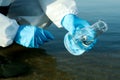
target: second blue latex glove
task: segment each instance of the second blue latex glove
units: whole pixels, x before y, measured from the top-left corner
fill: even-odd
[[[61,24],[71,35],[75,35],[74,34],[77,28],[81,29],[82,28],[89,26],[91,25],[85,20],[81,19],[75,15],[73,14],[69,14],[65,16],[64,17],[61,22]]]
[[[50,41],[48,40],[53,40],[54,37],[53,36],[49,31],[45,30],[41,29],[43,28],[34,27],[36,26],[25,25],[27,26],[23,25],[25,26],[20,26],[18,30],[16,35],[15,40],[16,43],[26,47],[33,48],[38,48],[44,43]]]
[[[90,26],[89,23],[85,20],[81,19],[75,15],[73,14],[69,14],[65,16],[64,17],[61,22],[61,25],[69,32],[65,35],[64,40],[64,44],[66,48],[71,54],[76,55],[80,55],[84,53],[86,51],[92,48],[96,42],[96,40],[92,41],[93,42],[87,45],[85,45],[83,44],[91,41],[88,41],[94,38],[94,32],[93,34],[91,29],[86,29]]]

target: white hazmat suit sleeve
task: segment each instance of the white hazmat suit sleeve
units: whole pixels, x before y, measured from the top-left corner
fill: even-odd
[[[0,47],[6,47],[12,44],[18,29],[19,25],[17,24],[16,20],[8,18],[8,17],[3,15],[3,14],[0,13]],[[0,0],[0,6],[8,6],[15,0]]]
[[[60,28],[61,26],[62,28],[61,21],[65,15],[69,14],[73,14],[77,15],[77,11],[78,13],[75,0],[39,0],[42,8],[45,13],[51,20],[52,22],[53,20],[53,22],[56,26]]]
[[[0,46],[2,47],[6,47],[12,44],[16,34],[19,27],[19,26],[16,21],[7,17],[0,13]]]

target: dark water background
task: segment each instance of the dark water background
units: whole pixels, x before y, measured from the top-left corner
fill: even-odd
[[[88,52],[87,52],[80,56],[74,56],[69,53],[65,48],[63,42],[64,36],[67,32],[63,29],[59,29],[53,24],[47,29],[49,30],[54,34],[55,38],[55,40],[49,42],[44,45],[43,45],[41,49],[27,49],[17,45],[13,45],[10,47],[3,49],[0,50],[0,54],[7,54],[9,58],[10,57],[14,58],[16,60],[20,60],[29,63],[31,67],[31,72],[23,76],[21,76],[10,78],[5,79],[1,78],[0,80],[120,80],[120,1],[118,0],[95,0],[91,0],[87,1],[82,1],[78,4],[80,12],[79,14],[82,18],[87,20],[92,24],[98,20],[101,19],[108,23],[109,30],[98,38],[98,41],[94,48]]]

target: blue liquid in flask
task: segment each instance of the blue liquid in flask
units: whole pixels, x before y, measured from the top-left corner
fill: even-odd
[[[65,35],[64,40],[64,44],[66,48],[71,54],[76,55],[80,55],[84,53],[86,51],[87,51],[93,47],[96,42],[97,37],[101,34],[107,31],[108,28],[106,23],[103,21],[100,20],[91,26],[85,27],[81,29],[79,28],[77,28],[74,35],[71,35],[69,32]]]

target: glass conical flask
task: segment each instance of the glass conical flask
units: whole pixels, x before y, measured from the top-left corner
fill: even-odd
[[[107,31],[108,28],[106,23],[103,21],[99,20],[99,21],[90,26],[82,28],[83,29],[79,28],[76,28],[75,34],[73,35],[72,36],[69,32],[65,35],[64,40],[64,44],[66,48],[71,54],[76,55],[80,55],[84,53],[86,51],[92,48],[96,42],[97,37],[101,34]]]

